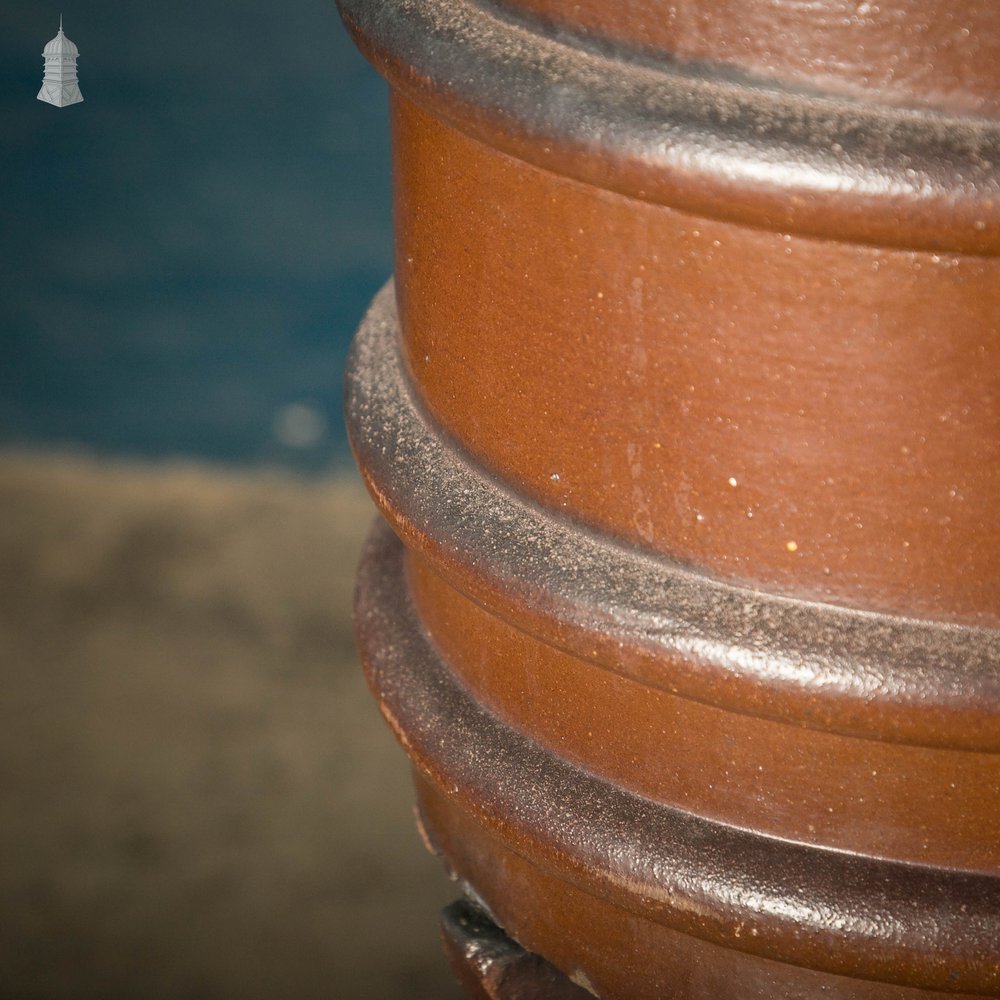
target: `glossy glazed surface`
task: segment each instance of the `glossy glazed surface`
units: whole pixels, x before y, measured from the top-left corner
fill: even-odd
[[[577,183],[492,150],[397,98],[394,107],[398,295],[407,362],[430,414],[492,471],[546,506],[722,578],[794,596],[892,613],[986,625],[1000,625],[1000,533],[995,528],[1000,467],[1000,258],[928,254],[821,241],[701,219]]]
[[[699,66],[705,71],[746,73],[752,82],[767,82],[848,95],[865,101],[874,92],[882,102],[994,116],[1000,112],[1000,10],[992,0],[960,0],[947,4],[936,0],[824,0],[820,3],[784,0],[632,0],[611,4],[598,0],[504,0],[498,5],[568,29],[594,40],[616,40],[682,64]]]
[[[373,535],[357,592],[359,641],[376,698],[414,763],[424,828],[430,842],[512,936],[605,1000],[806,997],[883,1000],[1000,995],[1000,531],[1000,123],[996,122],[998,15],[978,0],[952,5],[723,0],[715,4],[541,0],[340,0],[347,25],[392,86],[397,280],[377,298],[352,351],[347,396],[352,443],[367,483],[390,527]]]
[[[1000,882],[994,877],[899,863],[788,843],[706,820],[688,812],[658,805],[581,770],[496,718],[455,678],[415,615],[402,571],[402,547],[383,525],[372,535],[363,560],[358,593],[359,640],[370,682],[386,717],[416,764],[425,830],[431,841],[502,917],[509,934],[552,960],[570,976],[611,984],[600,996],[651,998],[661,995],[665,969],[690,975],[709,956],[737,978],[730,997],[759,997],[762,981],[782,997],[786,987],[803,985],[841,997],[910,997],[911,987],[971,995],[1000,995],[995,945],[1000,933]],[[619,953],[613,942],[630,926],[644,931]],[[718,957],[700,942],[730,950]]]

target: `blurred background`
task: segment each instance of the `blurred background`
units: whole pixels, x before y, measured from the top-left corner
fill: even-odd
[[[372,510],[351,468],[340,415],[343,364],[352,330],[392,265],[385,87],[350,44],[331,1],[179,0],[156,6],[109,0],[58,4],[7,0],[0,39],[2,278],[0,317],[0,998],[456,997],[436,941],[437,910],[458,894],[416,838],[406,764],[365,689],[350,633],[353,568]],[[56,34],[59,17],[78,48],[82,104],[59,109],[38,101],[44,44]]]

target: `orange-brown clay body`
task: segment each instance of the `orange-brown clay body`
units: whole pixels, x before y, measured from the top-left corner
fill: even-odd
[[[422,821],[430,841],[512,937],[606,1000],[676,998],[1000,996],[1000,434],[1000,145],[997,17],[991,4],[723,2],[713,5],[509,0],[501,6],[457,0],[341,0],[348,27],[392,84],[397,253],[395,285],[382,292],[358,336],[348,377],[348,419],[358,463],[399,543],[383,529],[373,536],[359,582],[358,637],[375,694],[415,764]]]

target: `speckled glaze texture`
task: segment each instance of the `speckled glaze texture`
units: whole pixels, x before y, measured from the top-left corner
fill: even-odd
[[[487,2],[467,0],[339,0],[340,12],[359,45],[400,94],[497,150],[599,187],[695,213],[778,230],[934,251],[995,252],[1000,243],[997,165],[1000,125],[992,119],[973,115],[915,113],[909,109],[782,89],[752,87],[711,72],[710,66],[688,71],[632,53],[609,53],[513,20]]]
[[[360,468],[380,508],[402,538],[460,590],[519,629],[641,683],[732,710],[828,730],[914,744],[1000,751],[1000,635],[997,630],[895,617],[781,598],[716,581],[677,563],[580,526],[576,520],[534,504],[480,467],[430,418],[420,404],[401,357],[392,285],[379,295],[355,340],[348,366],[347,401],[351,439]]]
[[[381,709],[412,759],[425,838],[509,937],[554,965],[573,985],[608,1000],[826,998],[870,1000],[1000,996],[1000,330],[1000,8],[983,0],[624,2],[545,0],[339,0],[346,25],[392,86],[397,275],[375,301],[351,349],[346,394],[349,431],[358,464],[387,524],[373,533],[358,580],[357,619],[361,654]],[[456,965],[472,996],[498,996],[499,969],[526,969],[516,948],[489,972],[464,959]]]
[[[685,561],[695,569],[775,592],[877,611],[988,625],[1000,624],[1000,533],[993,529],[1000,481],[1000,258],[920,253],[829,241],[699,219],[518,164],[396,100],[398,294],[407,362],[430,413],[492,471],[551,508],[571,513],[608,533]],[[440,295],[453,282],[471,292],[470,298]]]
[[[752,0],[670,0],[626,0],[612,5],[601,0],[503,0],[497,5],[515,14],[530,16],[571,36],[605,47],[623,43],[693,72],[709,70],[760,87],[770,84],[866,100],[874,93],[883,104],[996,117],[1000,109],[1000,8],[991,0],[943,3],[938,0]]]

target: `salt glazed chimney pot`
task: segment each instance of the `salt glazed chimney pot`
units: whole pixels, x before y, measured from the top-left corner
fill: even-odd
[[[985,0],[713,0],[339,0],[346,27],[391,86],[396,272],[360,326],[347,373],[347,422],[356,459],[381,512],[360,568],[356,623],[365,670],[383,713],[411,757],[424,836],[474,901],[445,919],[449,949],[472,996],[597,996],[606,1000],[926,1000],[1000,996],[1000,4]]]

